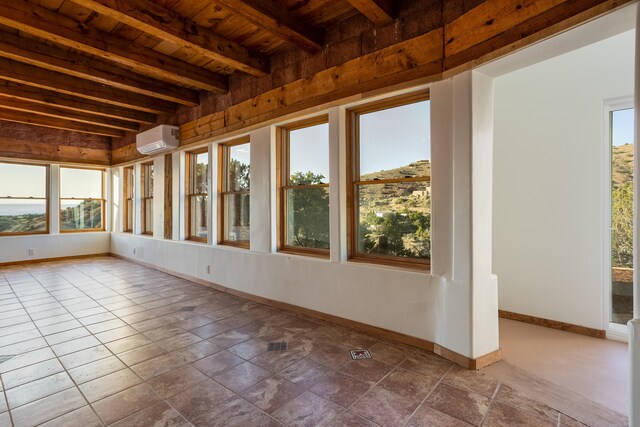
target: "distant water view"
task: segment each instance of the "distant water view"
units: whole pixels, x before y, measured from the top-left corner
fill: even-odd
[[[44,214],[46,210],[46,207],[44,203],[38,204],[8,204],[0,203],[0,216],[12,216],[21,215],[40,214]]]
[[[44,203],[34,204],[5,204],[0,202],[0,216],[16,216],[23,215],[44,214],[46,210],[46,207]],[[74,203],[66,203],[62,205],[62,209],[76,206],[83,201],[79,201]]]

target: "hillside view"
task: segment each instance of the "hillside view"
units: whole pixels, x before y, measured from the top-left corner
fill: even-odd
[[[44,206],[22,205],[5,205],[0,207],[0,233],[29,233],[46,231],[46,217],[45,213],[33,213],[34,210],[44,211]],[[94,200],[86,200],[73,207],[63,207],[60,213],[61,223],[61,230],[102,229],[102,202]],[[21,209],[25,213],[20,212]]]
[[[612,267],[633,268],[633,144],[627,144],[612,147],[612,222],[611,226],[612,230],[611,234],[612,244]]]
[[[359,210],[358,249],[362,252],[416,258],[430,258],[431,246],[431,198],[430,183],[420,182],[390,183],[359,186]],[[399,168],[362,175],[361,180],[378,180],[430,176],[431,172],[430,160],[421,160]]]

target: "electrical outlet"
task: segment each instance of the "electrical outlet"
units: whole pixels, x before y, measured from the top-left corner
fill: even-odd
[[[33,248],[29,248],[28,251],[28,255],[30,256],[34,256],[35,254],[35,249]]]
[[[209,274],[211,273],[211,270],[210,265],[206,265],[206,273]]]

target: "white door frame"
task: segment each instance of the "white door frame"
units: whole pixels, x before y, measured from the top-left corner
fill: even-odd
[[[603,151],[603,178],[604,182],[603,189],[603,217],[604,221],[603,228],[603,240],[604,244],[603,257],[603,324],[607,338],[627,342],[628,340],[628,329],[627,325],[622,325],[610,322],[612,278],[611,273],[611,176],[611,119],[610,121],[611,112],[630,108],[634,108],[633,96],[626,96],[604,100],[603,106],[603,125],[602,129]]]

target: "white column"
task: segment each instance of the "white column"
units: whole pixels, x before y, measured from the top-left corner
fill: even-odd
[[[345,119],[345,112],[343,107],[334,107],[329,110],[329,175],[330,191],[329,195],[330,213],[330,258],[332,262],[340,262],[347,259],[347,250],[346,233],[341,232],[346,229],[346,182],[346,169],[344,166],[346,163],[346,142]],[[344,203],[341,202],[344,194]]]
[[[635,92],[634,101],[635,115],[634,156],[635,160],[634,165],[634,227],[634,279],[633,290],[634,306],[633,319],[628,322],[629,336],[630,378],[630,399],[629,426],[634,427],[640,427],[640,281],[638,275],[640,264],[640,231],[638,227],[640,223],[640,196],[639,185],[640,163],[640,137],[639,133],[640,109],[640,6],[636,6],[636,29],[635,52]]]
[[[432,271],[434,283],[443,287],[441,345],[471,358],[478,358],[499,349],[497,294],[497,279],[491,272],[492,174],[493,116],[492,79],[476,72],[464,72],[450,79],[435,83],[431,86],[431,118],[432,152],[433,238]]]
[[[164,239],[164,199],[165,195],[164,186],[164,164],[165,166],[164,154],[155,158],[153,165],[154,169],[153,180],[153,237],[155,238]]]
[[[173,214],[173,240],[184,240],[185,234],[185,213],[184,209],[185,185],[185,151],[179,151],[174,153],[173,152],[172,167],[172,182],[173,202],[172,206]]]
[[[56,164],[52,164],[50,167],[50,180],[49,184],[50,188],[49,197],[49,234],[60,234],[60,166]]]
[[[105,231],[110,233],[113,229],[112,225],[113,205],[113,178],[112,173],[113,169],[110,168],[105,171],[105,176],[104,183],[105,181],[105,186],[104,190],[105,194],[104,198],[105,208],[104,210],[105,214],[105,218],[103,219],[105,226]]]
[[[208,167],[207,186],[208,190],[207,205],[207,244],[212,245],[217,244],[217,224],[214,220],[214,209],[217,209],[217,203],[213,200],[217,200],[217,160],[218,158],[216,148],[217,150],[217,144],[209,143],[207,147],[208,153],[208,161],[209,169]]]
[[[133,234],[137,235],[141,234],[142,230],[142,226],[141,221],[143,220],[141,213],[142,206],[141,170],[141,163],[135,163],[133,175],[134,183],[134,217]]]
[[[271,142],[275,137],[275,128],[271,125],[251,132],[250,137],[250,250],[255,252],[270,253],[272,248],[271,213],[272,204],[271,199],[271,162],[270,158],[271,152]]]

